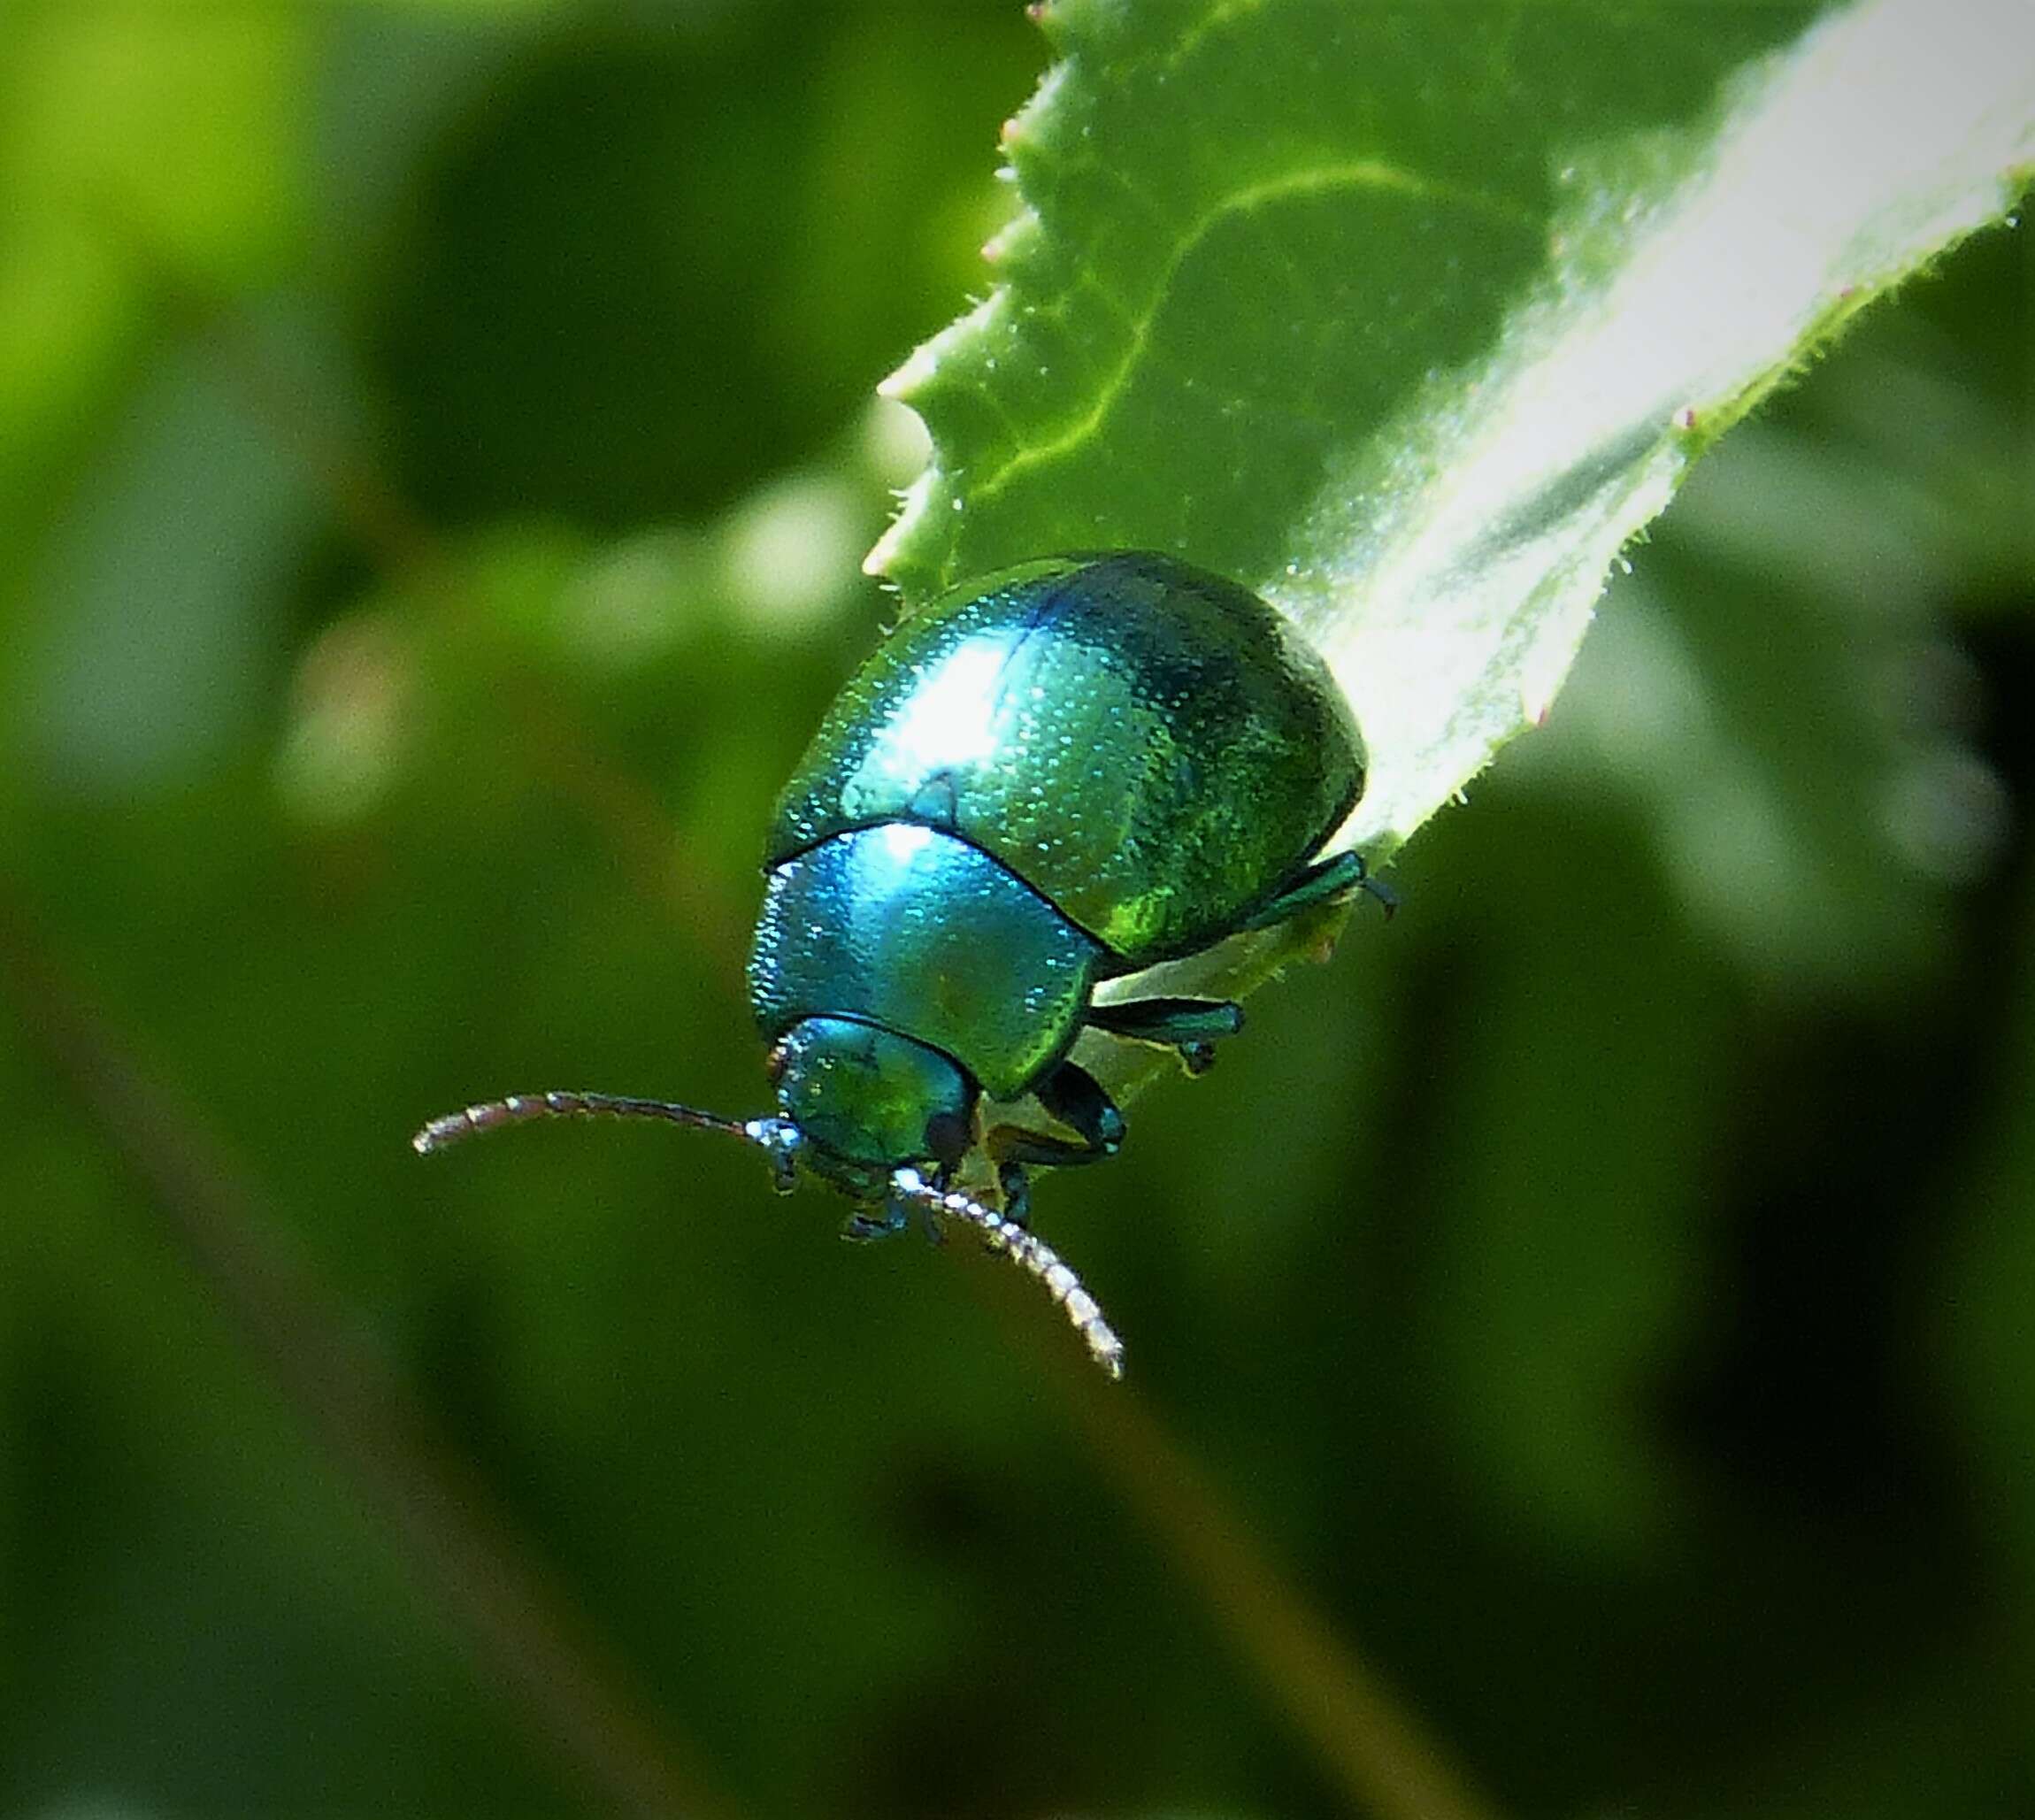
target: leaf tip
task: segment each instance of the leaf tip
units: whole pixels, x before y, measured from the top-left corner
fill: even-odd
[[[870,550],[862,565],[864,572],[904,589],[904,572],[912,566],[908,547],[918,541],[928,520],[933,517],[933,495],[942,478],[937,466],[929,463],[902,495],[897,513]]]
[[[1007,267],[1037,245],[1041,237],[1041,221],[1035,211],[1027,208],[1012,218],[987,240],[980,250],[982,258],[992,266]]]
[[[916,346],[903,362],[876,385],[877,395],[883,399],[906,403],[926,388],[937,376],[939,366],[937,347],[939,337]]]

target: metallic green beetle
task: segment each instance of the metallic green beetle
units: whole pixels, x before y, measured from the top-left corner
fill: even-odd
[[[433,1120],[414,1140],[420,1152],[506,1124],[549,1116],[636,1115],[726,1132],[764,1148],[787,1189],[802,1165],[856,1199],[850,1237],[896,1231],[912,1208],[969,1221],[1045,1285],[1112,1376],[1120,1371],[1122,1347],[1072,1273],[1028,1228],[1028,1166],[1086,1164],[1119,1148],[1125,1120],[1101,1085],[1068,1056],[1083,1028],[1177,1049],[1192,1073],[1209,1066],[1214,1040],[1242,1027],[1234,1002],[1156,996],[1094,1003],[1096,986],[1366,888],[1391,905],[1355,853],[1317,857],[1363,793],[1366,756],[1356,725],[1323,662],[1263,601],[1239,585],[1160,554],[1133,552],[1043,558],[953,590],[895,631],[841,692],[781,796],[766,848],[767,887],[748,975],[779,1115],[741,1122],[667,1102],[569,1092],[511,1096]],[[979,1148],[997,1171],[1002,1212],[954,1189],[954,1178]],[[1029,1098],[1071,1137],[984,1120],[983,1105]]]

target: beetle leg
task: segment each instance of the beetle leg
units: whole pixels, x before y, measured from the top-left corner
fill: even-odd
[[[1029,1223],[1029,1166],[1072,1167],[1100,1161],[1115,1153],[1115,1144],[1105,1148],[1006,1125],[991,1131],[985,1145],[996,1165],[1005,1217],[1020,1225]]]
[[[1156,997],[1091,1006],[1086,1020],[1089,1025],[1124,1039],[1176,1048],[1187,1072],[1198,1076],[1214,1064],[1214,1040],[1238,1033],[1243,1026],[1243,1009],[1233,1002],[1181,997]]]
[[[1089,1072],[1071,1062],[1063,1062],[1034,1089],[1041,1104],[1052,1117],[1073,1129],[1084,1142],[1083,1162],[1114,1154],[1120,1148],[1125,1133],[1124,1117],[1102,1086]]]
[[[1025,1173],[1030,1163],[1043,1169],[1072,1169],[1081,1163],[1100,1163],[1124,1147],[1124,1116],[1095,1076],[1071,1063],[1062,1063],[1033,1089],[1048,1115],[1074,1130],[1075,1138],[1055,1138],[1045,1132],[1026,1132],[1015,1125],[996,1125],[984,1144],[997,1169],[997,1186],[1003,1191],[1003,1218],[1023,1226],[1032,1209],[1032,1186]]]
[[[1125,1118],[1105,1090],[1087,1071],[1070,1062],[1063,1062],[1034,1090],[1042,1109],[1056,1121],[1071,1128],[1079,1137],[1077,1141],[1010,1126],[999,1126],[990,1133],[985,1143],[997,1169],[1007,1218],[1023,1225],[1030,1209],[1026,1166],[1069,1167],[1099,1161],[1117,1153],[1125,1134]]]
[[[1318,905],[1337,900],[1360,889],[1378,900],[1388,919],[1397,908],[1399,898],[1390,888],[1370,876],[1362,855],[1346,851],[1315,864],[1254,915],[1238,925],[1243,932],[1271,927]]]
[[[1071,1140],[1015,1126],[1003,1125],[990,1133],[986,1147],[1000,1168],[1010,1163],[1056,1167],[1076,1166],[1100,1161],[1114,1155],[1121,1141],[1104,1145]]]
[[[882,1203],[857,1208],[844,1222],[841,1235],[843,1240],[852,1242],[865,1242],[889,1236],[902,1230],[908,1221],[905,1209],[895,1202],[887,1201]]]
[[[1024,1164],[1016,1161],[1004,1161],[999,1164],[997,1173],[1004,1217],[1020,1227],[1028,1225],[1030,1212],[1030,1190],[1027,1172]]]

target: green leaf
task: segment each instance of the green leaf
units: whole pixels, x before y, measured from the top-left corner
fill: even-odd
[[[917,602],[947,583],[1051,549],[1147,546],[1172,550],[1257,586],[1317,639],[1350,695],[1372,750],[1371,784],[1341,841],[1387,855],[1549,708],[1619,550],[1664,506],[1693,458],[1884,290],[2009,207],[2035,163],[2035,14],[2016,0],[1880,0],[1845,8],[1653,4],[1381,7],[1340,0],[1059,0],[1037,11],[1062,58],[1003,137],[1024,208],[987,250],[1001,281],[982,304],[918,350],[887,386],[925,419],[934,453],[869,563]]]

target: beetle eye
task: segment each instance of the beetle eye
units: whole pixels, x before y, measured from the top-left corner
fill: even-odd
[[[952,1110],[942,1110],[933,1114],[927,1121],[925,1131],[926,1151],[945,1168],[950,1170],[957,1168],[965,1156],[969,1142],[968,1122]]]
[[[774,1086],[780,1081],[786,1071],[788,1060],[786,1046],[781,1042],[772,1046],[766,1056],[764,1064],[767,1079]]]

